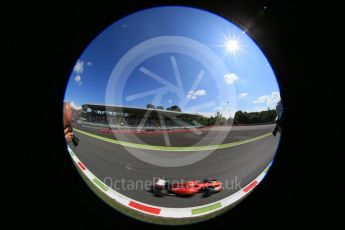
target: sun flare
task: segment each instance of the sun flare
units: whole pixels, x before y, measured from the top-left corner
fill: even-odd
[[[238,53],[242,50],[241,41],[239,37],[231,36],[225,36],[224,34],[224,39],[221,46],[224,48],[224,52],[226,56],[230,55],[233,56],[237,56]]]
[[[226,47],[227,51],[231,53],[236,53],[239,49],[239,44],[237,40],[229,40],[228,42],[227,40]]]

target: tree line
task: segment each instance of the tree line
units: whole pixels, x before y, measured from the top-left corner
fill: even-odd
[[[154,109],[163,110],[164,110],[164,107],[161,105],[160,105],[156,107],[155,105],[151,104],[147,104],[146,108]],[[178,107],[180,106],[174,105],[173,106],[166,108],[166,110],[173,111],[181,112],[181,109]]]
[[[237,111],[235,114],[234,118],[226,118],[219,112],[217,112],[215,116],[207,117],[199,117],[195,120],[199,123],[205,126],[220,125],[227,125],[236,124],[234,125],[243,124],[253,124],[266,123],[270,123],[275,122],[276,115],[276,111],[268,109],[267,111],[255,112],[249,112]]]
[[[219,112],[216,113],[215,116],[207,117],[201,116],[196,118],[195,121],[202,125],[207,126],[217,125],[244,124],[251,124],[268,123],[275,122],[276,114],[276,110],[272,110],[268,108],[266,111],[256,112],[244,112],[240,110],[236,112],[234,118],[226,118]],[[181,112],[181,110],[178,105],[173,105],[173,106],[166,108],[166,110],[173,111]],[[164,110],[164,107],[160,105],[156,107],[152,104],[147,104],[146,108]]]

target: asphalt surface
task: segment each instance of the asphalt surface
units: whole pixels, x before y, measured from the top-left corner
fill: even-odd
[[[75,154],[92,173],[109,186],[121,193],[135,200],[149,204],[164,207],[188,207],[202,205],[222,199],[243,188],[259,175],[269,164],[273,159],[279,143],[279,133],[276,137],[270,136],[245,144],[213,151],[203,159],[195,163],[189,165],[178,167],[162,167],[146,163],[134,156],[137,150],[140,155],[142,150],[131,148],[132,155],[127,149],[120,145],[107,142],[93,138],[75,131],[75,135],[79,138],[80,141],[77,147],[70,145]],[[218,179],[222,181],[224,186],[224,190],[205,198],[202,194],[197,194],[189,198],[169,196],[161,197],[156,197],[148,191],[153,180],[158,177],[163,177],[168,180],[195,179],[201,180],[206,178],[213,179]],[[226,135],[222,143],[226,143],[261,135],[273,131],[274,125],[261,125],[259,126],[246,126],[233,128],[230,132],[226,131],[227,128],[219,128],[217,132],[221,135]],[[192,133],[185,133],[169,134],[169,138],[173,146],[186,146],[195,144],[196,136],[207,136],[207,130],[203,134],[199,135]],[[166,145],[162,134],[137,134],[141,138],[145,138],[145,143],[153,145]],[[145,150],[146,154],[150,154],[153,156],[159,156],[159,154],[169,154],[164,156],[177,157],[190,154],[205,154],[201,152],[164,152]],[[114,136],[111,134],[103,134],[91,129],[83,128],[84,131],[104,136],[105,135]],[[134,134],[127,134],[126,138],[131,139]],[[207,141],[202,141],[203,146]]]
[[[268,133],[272,131],[275,125],[258,125],[256,126],[248,126],[218,127],[214,127],[206,129],[202,129],[201,131],[192,131],[185,133],[169,133],[169,138],[170,146],[203,146],[207,145],[233,142],[247,139],[253,137]],[[144,134],[123,134],[104,131],[104,128],[100,128],[82,125],[77,127],[78,129],[101,136],[127,142],[152,145],[169,146],[166,142],[164,136],[161,132]]]

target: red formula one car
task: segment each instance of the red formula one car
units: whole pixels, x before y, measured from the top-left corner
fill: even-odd
[[[191,196],[197,193],[203,192],[206,196],[213,194],[222,190],[222,182],[218,180],[214,179],[205,179],[202,181],[197,180],[193,180],[177,182],[170,183],[163,179],[158,179],[154,185],[153,187],[153,191],[156,196],[171,195],[187,196]]]

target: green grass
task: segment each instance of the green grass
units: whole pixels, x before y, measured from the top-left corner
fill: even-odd
[[[204,207],[200,208],[192,209],[192,214],[198,214],[210,211],[221,207],[222,206],[221,203],[218,203]]]
[[[109,189],[100,181],[96,178],[95,179],[94,177],[93,182],[99,186],[103,191],[108,191]]]

